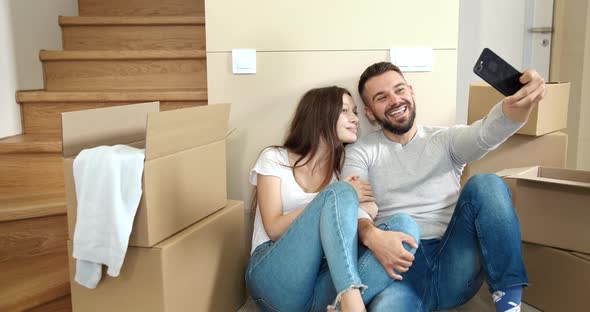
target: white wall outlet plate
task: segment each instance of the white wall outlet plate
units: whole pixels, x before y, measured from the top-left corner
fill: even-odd
[[[256,50],[252,49],[232,49],[232,68],[233,74],[256,74]]]
[[[399,48],[390,48],[390,62],[398,66],[403,72],[427,72],[432,71],[433,63],[433,51],[431,47],[399,47]]]

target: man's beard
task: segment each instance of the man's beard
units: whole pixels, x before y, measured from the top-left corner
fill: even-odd
[[[411,109],[410,115],[408,120],[404,123],[401,125],[395,125],[390,122],[389,119],[385,118],[378,121],[384,129],[396,135],[402,135],[408,132],[412,127],[414,123],[416,115],[415,107],[414,103],[413,105],[407,105],[408,109]]]

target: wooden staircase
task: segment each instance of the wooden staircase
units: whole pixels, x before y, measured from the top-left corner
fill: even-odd
[[[44,90],[19,91],[16,97],[21,106],[23,134],[0,140],[0,311],[71,311],[68,268],[66,211],[61,150],[61,113],[72,111],[153,101],[160,101],[162,111],[207,104],[207,75],[206,66],[204,0],[79,0],[79,17],[58,17],[63,33],[63,51],[41,51],[39,56],[44,68]]]

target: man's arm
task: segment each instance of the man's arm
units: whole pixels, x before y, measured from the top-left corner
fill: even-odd
[[[407,272],[414,259],[413,254],[404,249],[403,242],[405,242],[413,248],[417,248],[418,246],[412,237],[401,232],[385,231],[379,229],[375,227],[369,214],[359,208],[358,232],[361,243],[368,247],[383,267],[390,277],[399,280],[403,279],[399,273]],[[360,177],[360,179],[368,179],[371,159],[368,151],[358,143],[347,146],[342,175],[355,175]]]
[[[455,163],[462,165],[479,159],[502,143],[524,125],[533,109],[537,106],[540,100],[544,97],[545,89],[545,83],[542,77],[536,71],[528,70],[520,77],[520,81],[526,84],[517,92],[511,96],[506,98],[500,103],[492,108],[486,117],[466,127],[454,127],[447,131],[447,137],[449,141],[449,152]]]
[[[346,177],[345,180],[354,177],[354,180],[361,181],[361,183],[366,182],[370,188],[370,183],[368,183],[368,178],[369,158],[365,149],[358,143],[346,146],[345,159],[342,171],[342,176]],[[365,209],[368,207],[363,207],[363,200],[359,197],[360,206],[358,211],[359,219],[364,218],[370,220],[374,219],[370,209]],[[375,201],[372,191],[370,193],[371,197],[371,201]],[[375,204],[373,208],[378,209]]]

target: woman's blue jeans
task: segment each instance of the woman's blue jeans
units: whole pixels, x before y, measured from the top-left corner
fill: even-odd
[[[509,190],[501,178],[493,174],[483,174],[472,177],[465,186],[460,196],[449,225],[442,239],[422,240],[415,256],[415,260],[409,271],[404,274],[404,280],[398,283],[394,283],[374,298],[369,307],[370,312],[391,311],[428,311],[448,309],[464,304],[475,295],[483,283],[484,274],[491,291],[518,285],[526,286],[528,281],[521,255],[521,239],[519,223],[511,201]]]
[[[334,303],[338,295],[351,288],[367,289],[363,294],[363,300],[367,302],[393,282],[380,265],[368,251],[358,257],[358,235],[357,230],[358,200],[355,190],[347,182],[338,182],[332,184],[320,193],[316,197],[304,210],[291,225],[287,231],[275,242],[269,241],[257,247],[251,257],[246,272],[246,285],[257,306],[264,311],[298,312],[303,311],[325,311],[327,306]],[[381,227],[388,230],[402,231],[416,238],[420,236],[417,224],[408,215],[398,214]]]

